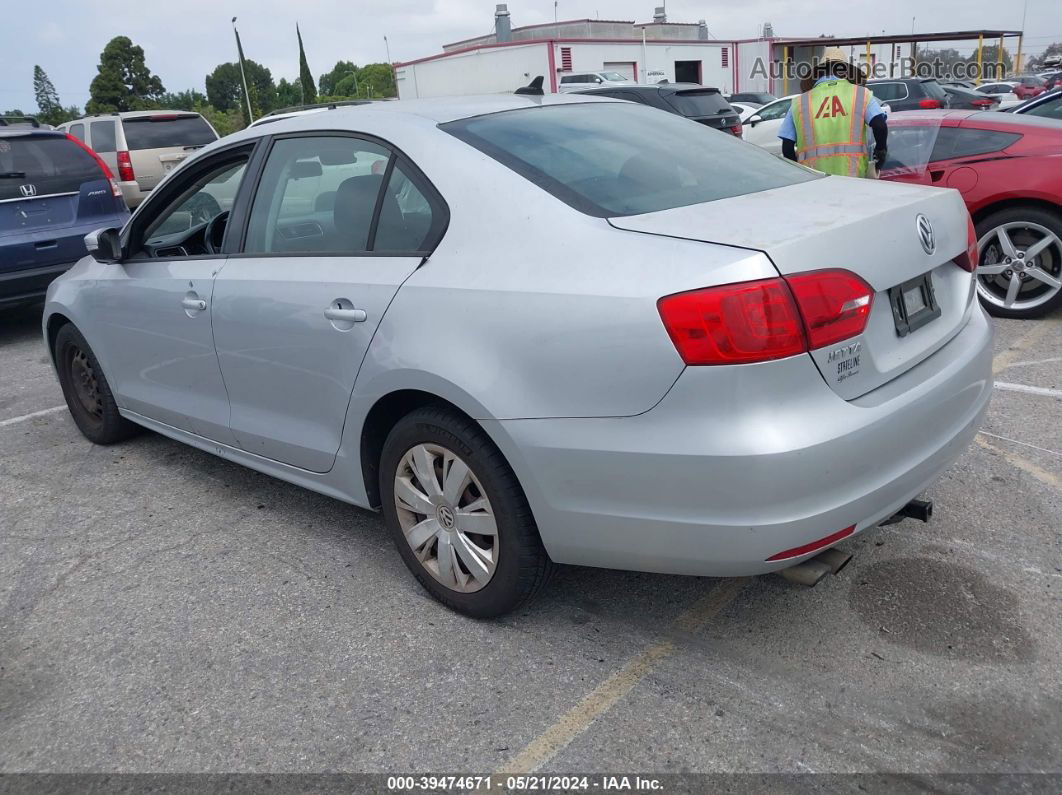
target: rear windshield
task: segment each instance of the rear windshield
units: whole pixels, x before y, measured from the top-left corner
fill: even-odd
[[[931,98],[943,101],[947,99],[947,95],[942,86],[935,80],[923,80],[922,83],[923,87],[927,95]]]
[[[822,176],[769,154],[765,150],[683,118],[630,103],[589,103],[545,106],[474,117],[441,125],[441,129],[473,146],[581,212],[600,217],[634,215],[744,195],[816,179]]]
[[[85,150],[65,137],[53,136],[18,136],[14,137],[0,137],[0,200],[40,197],[52,194],[78,192],[83,183],[105,179],[99,165]]]
[[[202,146],[217,140],[217,136],[201,116],[156,116],[123,120],[126,141],[130,150],[157,149],[161,148]]]
[[[742,92],[734,94],[730,97],[730,101],[742,103],[756,103],[765,105],[776,100],[778,98],[769,93]]]
[[[684,116],[694,117],[717,115],[723,112],[732,112],[728,102],[716,91],[691,90],[678,92],[673,94],[664,94],[665,100]]]

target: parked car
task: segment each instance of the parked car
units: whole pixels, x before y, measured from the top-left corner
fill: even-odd
[[[890,119],[889,158],[881,174],[882,179],[954,188],[961,192],[976,224],[980,262],[976,275],[977,292],[986,309],[997,316],[1021,318],[1037,317],[1062,304],[1062,170],[1059,166],[1059,153],[1062,149],[1062,126],[1056,121],[1030,115],[952,111],[946,113],[906,114]]]
[[[976,88],[976,84],[972,81],[966,80],[953,80],[943,80],[937,81],[944,87],[951,86],[953,87],[964,88],[972,90]]]
[[[1016,84],[1013,92],[1022,100],[1029,99],[1044,93],[1047,89],[1047,83],[1044,77],[1036,75],[1024,75],[1018,76],[1013,79]]]
[[[950,105],[950,96],[935,78],[887,78],[867,81],[867,85],[879,102],[887,103],[893,112],[946,108]]]
[[[1009,112],[1021,115],[1029,115],[1058,120],[1062,120],[1062,90],[1055,90],[1049,93],[1042,94],[1013,108]]]
[[[1044,86],[1045,92],[1048,92],[1058,88],[1062,88],[1062,71],[1053,71],[1041,74],[1040,76],[1044,81]]]
[[[989,83],[978,86],[975,90],[979,92],[993,97],[999,100],[1001,104],[999,109],[1004,109],[1004,103],[1018,103],[1021,101],[1016,91],[1018,84],[1016,81],[998,81],[1000,82]]]
[[[739,103],[755,107],[761,107],[778,99],[774,95],[766,92],[738,92],[725,96],[725,98],[730,104]]]
[[[973,297],[970,219],[957,192],[820,175],[724,135],[707,135],[677,114],[584,96],[497,96],[391,102],[295,117],[233,134],[195,155],[152,194],[124,228],[98,231],[89,256],[50,287],[42,325],[72,417],[87,439],[108,445],[144,426],[232,461],[363,507],[379,507],[404,562],[432,595],[458,611],[481,617],[501,614],[533,595],[555,562],[696,575],[746,575],[788,568],[895,515],[961,453],[977,431],[992,391],[992,327]],[[234,209],[187,220],[190,207],[214,207],[213,185],[238,181]]]
[[[254,127],[272,123],[285,118],[330,110],[343,106],[357,106],[373,104],[373,100],[343,100],[327,103],[319,103],[282,108],[270,112],[253,121],[249,126]]]
[[[995,97],[986,95],[971,89],[945,84],[943,88],[950,98],[949,107],[955,109],[996,110],[1001,101]]]
[[[28,127],[36,129],[55,129],[50,125],[40,123],[35,117],[26,115],[20,116],[5,115],[0,117],[0,127],[4,128],[17,127]]]
[[[588,72],[561,75],[558,82],[558,92],[563,93],[574,92],[596,87],[619,86],[628,86],[635,83],[623,75],[613,71],[602,71],[600,72]]]
[[[77,140],[58,132],[25,127],[0,127],[0,307],[42,299],[49,283],[86,254],[84,235],[103,226],[121,226],[129,216],[118,188],[104,162]]]
[[[582,95],[625,100],[646,105],[688,118],[710,127],[741,137],[742,127],[738,113],[723,97],[718,89],[691,83],[673,83],[645,85],[631,83],[623,87],[609,87],[577,92]]]
[[[117,178],[127,205],[131,208],[138,206],[167,173],[177,166],[192,152],[218,139],[216,131],[200,114],[191,112],[160,110],[156,111],[135,111],[87,116],[59,125],[58,129],[84,142],[103,158]]]

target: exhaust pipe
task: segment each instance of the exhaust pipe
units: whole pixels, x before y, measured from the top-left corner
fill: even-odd
[[[827,574],[838,574],[852,559],[852,554],[836,548],[831,548],[808,560],[777,572],[788,581],[809,587],[815,587]]]
[[[933,513],[933,502],[930,500],[923,500],[913,499],[893,515],[879,524],[880,527],[897,523],[907,518],[914,519],[925,523],[929,521]]]

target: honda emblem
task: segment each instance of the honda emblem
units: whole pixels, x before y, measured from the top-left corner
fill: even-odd
[[[20,191],[23,197],[32,197],[37,195],[37,190],[34,184],[24,184],[19,187]]]

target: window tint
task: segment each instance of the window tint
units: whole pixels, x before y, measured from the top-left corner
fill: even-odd
[[[1062,94],[1051,101],[1044,102],[1035,107],[1025,111],[1025,115],[1038,116],[1053,119],[1062,119]]]
[[[79,123],[77,124],[72,124],[69,129],[69,134],[83,142],[85,141],[85,133],[84,124]]]
[[[598,104],[552,105],[475,117],[441,125],[442,129],[488,155],[579,211],[601,217],[645,213],[747,194],[821,178],[815,174],[728,135],[707,134],[702,126],[673,114],[663,114],[628,103],[604,103]]]
[[[758,115],[764,121],[784,118],[787,114],[791,106],[792,100],[788,99],[784,99],[756,111],[754,115]]]
[[[936,160],[941,155],[948,158],[955,158],[997,152],[1006,148],[1021,138],[1019,134],[969,128],[949,128],[941,128],[934,156]]]
[[[947,95],[942,86],[935,80],[924,80],[921,84],[928,97],[942,101],[947,100]]]
[[[425,248],[424,243],[432,227],[433,214],[430,203],[397,162],[384,193],[373,247],[373,251],[387,252],[419,251]]]
[[[731,110],[725,99],[716,91],[690,90],[668,95],[664,95],[667,102],[684,116],[702,116],[717,115],[721,112],[727,112]]]
[[[116,151],[115,134],[115,123],[112,121],[100,121],[90,123],[90,131],[91,145],[92,149],[98,153],[112,153]]]
[[[127,144],[130,150],[138,150],[177,147],[202,146],[217,140],[217,136],[202,117],[197,115],[177,116],[167,114],[137,118],[123,119],[123,126]]]
[[[360,253],[368,250],[368,237],[390,152],[381,146],[355,137],[292,137],[276,141],[269,155],[251,210],[245,251],[251,253]]]
[[[104,175],[92,156],[75,143],[62,136],[17,136],[0,138],[0,200],[23,198],[21,186],[31,185],[37,197],[58,193],[79,192],[83,183],[105,180]]]
[[[906,86],[900,83],[881,83],[879,84],[872,84],[868,86],[875,97],[880,101],[888,101],[903,98],[907,96],[907,90]]]
[[[198,177],[148,225],[143,238],[152,243],[164,242],[164,237],[187,231],[200,224],[204,224],[224,212],[231,210],[247,164],[246,156],[236,162],[230,161]]]
[[[601,75],[604,79],[615,82],[626,82],[628,79],[621,74],[617,72],[602,72]]]

